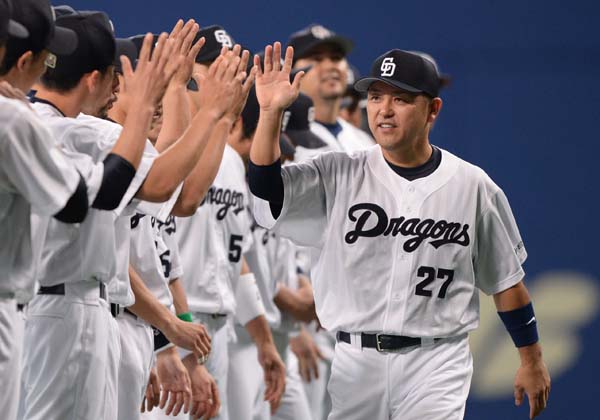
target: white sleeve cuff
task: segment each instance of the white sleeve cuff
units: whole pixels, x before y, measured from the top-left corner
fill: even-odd
[[[254,273],[248,273],[240,276],[235,287],[235,299],[236,303],[235,318],[242,325],[244,325],[253,319],[261,315],[265,315],[265,310],[255,278]]]

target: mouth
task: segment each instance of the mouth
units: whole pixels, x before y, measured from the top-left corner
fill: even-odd
[[[398,127],[394,124],[390,123],[378,123],[377,126],[378,128],[385,129],[392,129]]]

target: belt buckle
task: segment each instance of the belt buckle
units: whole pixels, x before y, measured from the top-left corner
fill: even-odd
[[[375,335],[375,339],[376,349],[378,352],[384,352],[385,350],[381,348],[380,336],[384,334],[378,333]]]

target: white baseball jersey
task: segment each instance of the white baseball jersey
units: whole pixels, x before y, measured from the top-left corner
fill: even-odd
[[[45,229],[32,229],[30,216],[32,209],[45,216],[50,216],[59,212],[66,204],[74,192],[79,182],[79,174],[56,145],[53,135],[44,127],[43,123],[25,103],[0,96],[0,123],[2,127],[0,135],[0,235],[3,239],[3,245],[0,250],[0,295],[7,296],[14,295],[19,302],[28,302],[34,293],[35,272],[45,235]]]
[[[113,211],[116,217],[114,225],[115,235],[116,276],[110,281],[108,290],[111,303],[115,303],[125,306],[131,306],[135,301],[128,274],[130,241],[130,217],[134,215],[137,208],[141,201],[133,198],[145,180],[158,153],[149,140],[146,140],[145,149],[136,173],[125,194],[118,208]],[[84,114],[80,114],[77,118],[88,126],[96,129],[98,134],[97,142],[88,146],[88,150],[93,151],[96,157],[103,160],[110,152],[118,140],[122,132],[122,126],[113,122]]]
[[[42,252],[39,276],[39,281],[42,286],[49,286],[61,283],[68,283],[94,279],[107,284],[116,274],[115,239],[114,225],[116,216],[113,212],[94,209],[90,208],[85,221],[78,225],[68,225],[53,219],[47,220],[38,220],[39,224],[48,223],[46,242]],[[54,107],[45,103],[34,103],[32,106],[53,134],[57,142],[64,152],[73,162],[86,181],[88,188],[89,203],[93,202],[101,184],[104,168],[101,160],[107,147],[100,142],[104,139],[99,137],[98,130],[75,118],[66,118]],[[34,217],[40,217],[34,213]]]
[[[341,151],[349,153],[358,150],[362,150],[374,145],[375,141],[367,134],[341,118],[336,118],[342,129],[336,137],[323,125],[315,121],[310,122],[310,130],[325,142],[326,146],[314,149],[310,149],[300,146],[296,147],[295,162],[301,162],[307,159],[328,151]]]
[[[329,331],[382,332],[418,337],[443,337],[459,335],[478,327],[478,288],[487,294],[495,294],[517,284],[525,275],[521,265],[526,257],[526,252],[508,202],[502,190],[480,169],[443,150],[440,167],[430,175],[411,182],[397,175],[386,162],[378,145],[366,150],[353,153],[328,153],[301,164],[282,168],[285,197],[281,214],[277,220],[273,220],[268,203],[263,200],[255,200],[255,217],[262,226],[276,229],[299,244],[311,247],[314,260],[312,275],[317,312],[322,325]]]
[[[248,215],[252,222],[251,233],[253,237],[253,242],[251,247],[244,255],[250,271],[255,275],[256,283],[262,299],[265,311],[265,317],[271,328],[279,328],[281,321],[281,314],[273,300],[277,290],[277,279],[273,274],[273,262],[270,258],[270,251],[269,246],[273,248],[274,234],[255,223],[251,214]]]
[[[196,213],[189,218],[177,218],[179,246],[184,269],[183,279],[190,309],[192,312],[235,314],[235,305],[233,284],[239,277],[241,269],[241,258],[251,245],[250,222],[246,208],[248,201],[248,192],[245,177],[245,168],[242,159],[234,149],[226,145],[221,163],[215,179]]]

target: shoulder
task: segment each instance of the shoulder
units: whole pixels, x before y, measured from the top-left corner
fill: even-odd
[[[1,135],[4,144],[9,137],[17,137],[20,142],[36,143],[41,142],[46,146],[51,146],[55,143],[50,132],[46,129],[36,113],[25,103],[19,100],[5,98],[0,96],[0,124],[2,127],[2,133]]]

